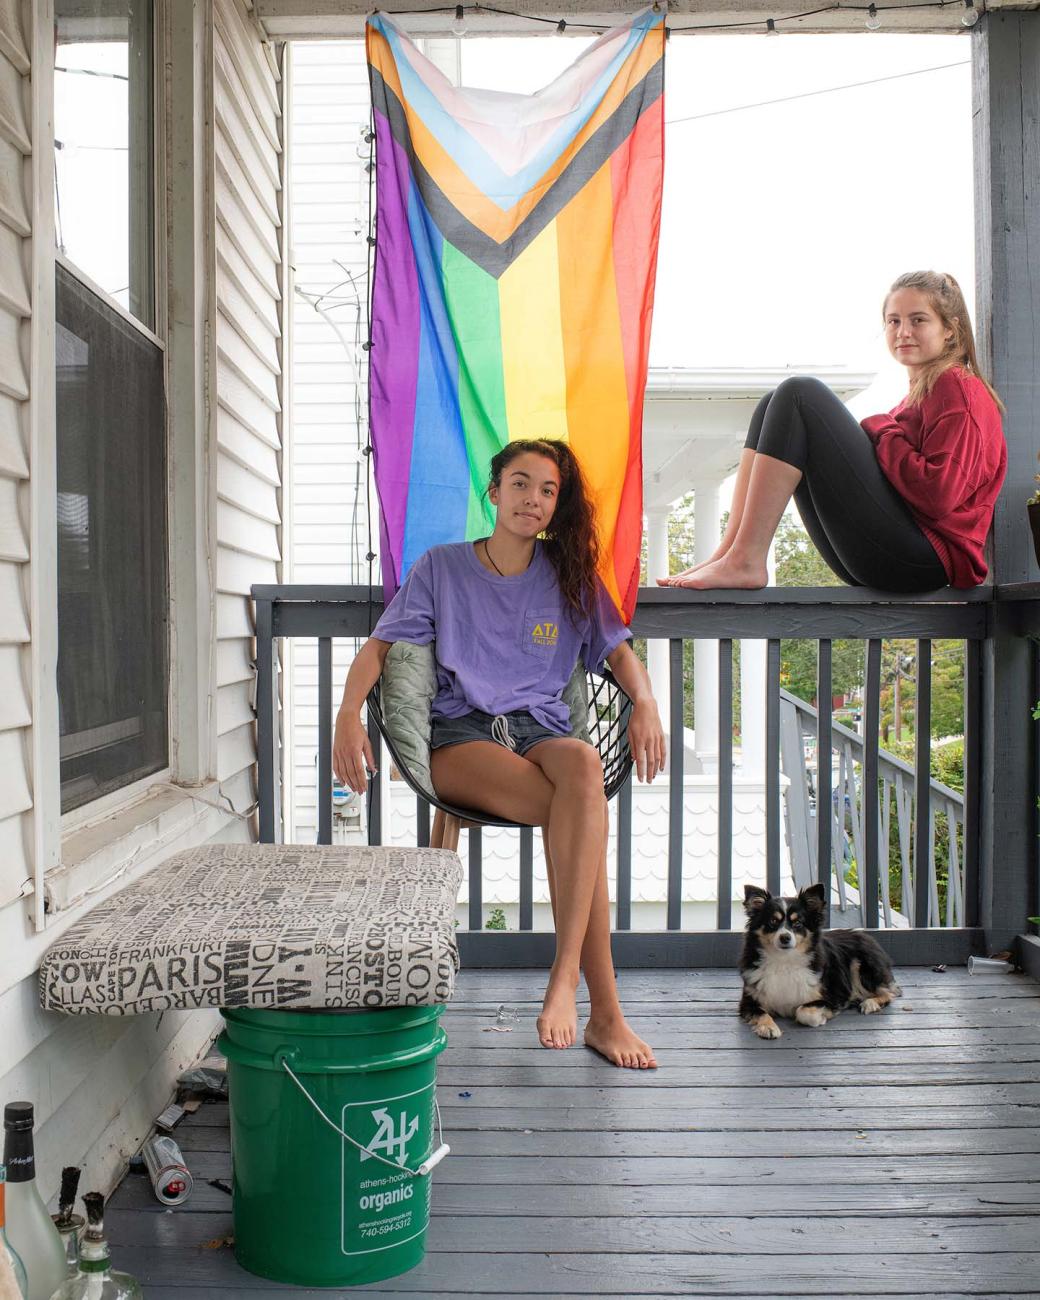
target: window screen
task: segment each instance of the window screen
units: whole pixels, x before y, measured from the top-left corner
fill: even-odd
[[[56,289],[57,422],[60,762],[63,812],[165,767],[168,759],[168,624],[166,458],[162,351],[59,265]]]

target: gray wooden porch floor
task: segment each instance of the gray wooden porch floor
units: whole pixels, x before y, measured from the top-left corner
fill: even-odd
[[[848,1012],[820,1031],[785,1023],[782,1040],[762,1043],[735,1018],[738,978],[729,971],[621,972],[621,994],[635,1025],[657,1048],[662,1067],[654,1074],[616,1071],[582,1048],[552,1054],[537,1047],[532,1028],[544,975],[534,972],[464,971],[444,1022],[451,1040],[438,1072],[445,1133],[454,1153],[436,1172],[426,1260],[407,1275],[347,1294],[452,1297],[850,1296],[933,1297],[1040,1295],[1040,986],[1021,976],[972,977],[959,967],[942,974],[910,968],[899,972],[905,997],[887,1012],[869,1018]],[[164,1212],[143,1177],[128,1176],[112,1199],[107,1220],[114,1258],[142,1280],[148,1300],[256,1300],[273,1292],[315,1295],[252,1277],[237,1266],[230,1249],[204,1245],[231,1233],[230,1198],[205,1180],[231,1174],[226,1109],[214,1104],[182,1123],[176,1135],[198,1182],[185,1208]],[[486,1032],[501,1002],[521,1013],[510,1034]]]

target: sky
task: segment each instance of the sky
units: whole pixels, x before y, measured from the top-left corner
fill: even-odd
[[[55,72],[55,115],[58,245],[75,264],[125,307],[128,303],[128,238],[127,231],[128,181],[127,44],[98,42],[87,44],[62,44],[58,49],[58,69],[90,69],[95,75],[84,76],[70,71]]]
[[[738,367],[835,365],[878,373],[876,383],[849,404],[859,415],[891,407],[906,393],[905,372],[887,354],[881,329],[881,301],[891,281],[905,270],[932,268],[954,274],[972,304],[974,279],[970,47],[964,27],[951,15],[951,35],[913,36],[869,32],[822,36],[672,36],[667,47],[665,184],[651,360],[654,366]],[[467,36],[462,43],[464,83],[529,93],[552,79],[588,42],[582,38],[496,39]],[[832,92],[781,103],[763,102],[819,91]],[[874,84],[838,90],[858,81]]]

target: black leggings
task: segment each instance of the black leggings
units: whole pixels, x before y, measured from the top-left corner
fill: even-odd
[[[883,474],[868,436],[842,402],[825,384],[813,378],[791,377],[761,399],[753,415],[745,446],[791,465],[804,473],[793,498],[811,540],[833,571],[847,584],[903,592],[933,590],[949,584],[944,566],[898,491]]]

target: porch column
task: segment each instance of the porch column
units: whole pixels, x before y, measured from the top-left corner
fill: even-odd
[[[741,770],[745,780],[765,781],[766,721],[766,701],[767,647],[764,639],[748,640],[742,639],[740,643],[740,672],[741,692],[740,715],[741,737]],[[772,586],[775,581],[775,554],[771,546],[767,563],[767,583]]]
[[[177,784],[201,785],[217,775],[216,658],[216,461],[215,402],[211,409],[209,387],[215,348],[211,325],[211,259],[215,265],[213,212],[207,158],[212,136],[212,99],[207,62],[213,55],[204,6],[186,3],[167,6],[169,75],[172,92],[167,128],[169,145],[168,174],[177,182],[170,187],[167,218],[168,330],[167,354],[170,517],[178,522],[170,537],[171,683],[171,764]]]
[[[718,641],[697,639],[694,646],[694,711],[696,755],[702,773],[712,773],[717,770],[718,750]],[[719,540],[719,483],[713,479],[694,483],[695,507],[694,560],[698,564],[709,558]]]
[[[448,78],[452,85],[457,86],[461,85],[461,41],[452,35],[447,37],[426,38],[419,43],[427,58]]]
[[[647,509],[647,524],[648,586],[656,586],[656,578],[669,574],[668,527],[671,505]],[[663,718],[667,718],[669,694],[669,649],[667,640],[657,639],[647,641],[647,660],[652,689]]]
[[[1040,196],[1037,189],[1036,161],[1040,148],[1036,103],[1040,100],[1040,12],[985,14],[972,33],[977,314],[980,363],[1007,405],[1004,423],[1008,454],[1007,478],[994,517],[992,580],[1000,584],[1037,580],[1024,502],[1032,491],[1040,440],[1040,278],[1035,251],[1040,244]],[[987,951],[1003,949],[1013,935],[1027,931],[1026,917],[1038,914],[1034,770],[1030,705],[1037,698],[1032,678],[1030,645],[1002,615],[998,604],[992,638],[983,644],[980,768],[980,883],[977,912],[968,898],[968,921],[984,926]]]

